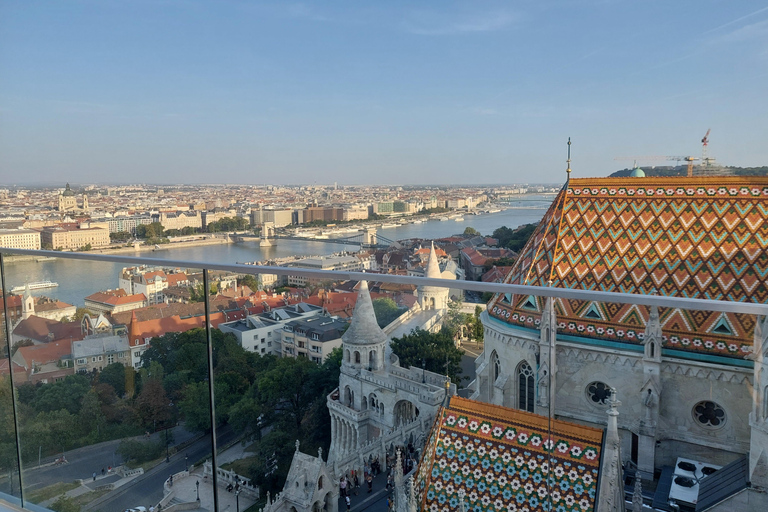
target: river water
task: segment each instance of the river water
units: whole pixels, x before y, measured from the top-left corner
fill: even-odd
[[[10,262],[6,264],[6,283],[11,287],[24,285],[24,283],[48,280],[59,283],[59,287],[34,291],[33,295],[44,295],[78,306],[84,305],[84,297],[101,290],[118,288],[118,274],[125,264],[77,260],[58,259],[51,261],[26,261]],[[136,254],[147,258],[168,259],[231,264],[239,262],[261,261],[295,255],[325,255],[345,250],[354,250],[354,246],[311,241],[280,240],[276,246],[261,249],[256,242],[180,248]],[[464,232],[465,227],[472,227],[484,235],[490,235],[497,227],[506,226],[512,228],[525,224],[538,222],[553,198],[541,196],[529,196],[523,208],[512,208],[495,213],[465,216],[462,222],[431,220],[421,223],[378,229],[377,233],[391,240],[414,238],[437,239]],[[530,201],[534,199],[541,199],[541,203]]]

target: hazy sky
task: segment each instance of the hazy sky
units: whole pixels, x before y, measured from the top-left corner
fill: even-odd
[[[727,0],[393,1],[286,2],[166,0],[0,0],[0,185],[27,182],[172,182],[396,184],[563,182],[567,139],[572,136],[574,176],[602,176],[633,163],[613,160],[620,155],[701,155],[700,138],[711,127],[710,154],[724,164],[745,166],[768,165],[768,2]]]

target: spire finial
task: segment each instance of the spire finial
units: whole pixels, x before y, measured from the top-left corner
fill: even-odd
[[[567,161],[567,171],[566,169],[567,175],[567,179],[570,179],[571,167],[570,169],[571,158],[570,154],[571,150],[571,139],[569,136],[568,140],[568,144],[567,142],[568,147],[567,154],[568,154]]]

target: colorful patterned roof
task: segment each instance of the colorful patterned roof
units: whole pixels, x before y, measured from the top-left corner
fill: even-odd
[[[571,179],[557,197],[527,244],[505,282],[509,283],[593,290],[744,302],[768,303],[768,177],[738,177],[650,178],[595,178]],[[660,310],[666,347],[742,358],[751,349],[754,324],[752,316],[702,311],[685,311],[669,308]],[[649,316],[648,308],[621,304],[565,300],[557,300],[558,331],[563,334],[635,344],[641,343],[645,324]],[[544,300],[525,296],[497,296],[491,304],[490,315],[513,325],[538,328]]]
[[[467,510],[475,512],[511,510],[556,510],[565,512],[594,510],[603,430],[551,419],[551,437],[549,419],[535,414],[453,396],[448,407],[441,408],[429,437],[416,478],[416,488],[421,511],[446,512],[459,510],[459,490],[463,491]]]

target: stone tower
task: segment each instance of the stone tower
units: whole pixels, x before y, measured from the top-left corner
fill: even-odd
[[[362,280],[350,327],[342,337],[343,358],[338,389],[328,396],[327,403],[331,419],[331,442],[329,460],[338,471],[360,469],[365,461],[377,458],[382,462],[387,452],[394,456],[393,447],[407,445],[410,441],[416,445],[428,429],[446,393],[446,384],[449,384],[448,393],[455,392],[447,377],[426,371],[418,367],[402,368],[396,355],[392,353],[387,336],[377,323],[367,283]]]
[[[449,290],[447,288],[424,285],[418,287],[417,294],[419,304],[423,310],[435,310],[448,309]],[[433,242],[430,252],[426,268],[425,277],[438,279],[446,277],[441,272]]]
[[[31,294],[29,289],[29,285],[27,283],[22,299],[22,319],[25,320],[31,316],[35,314],[35,303],[34,298]]]

